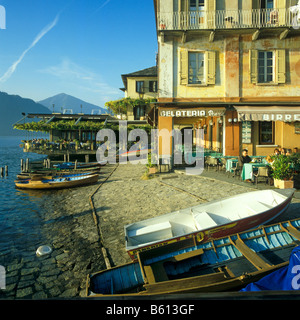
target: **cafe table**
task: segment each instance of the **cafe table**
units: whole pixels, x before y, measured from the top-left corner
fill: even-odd
[[[236,167],[237,163],[238,163],[238,159],[236,158],[230,158],[232,159],[227,159],[226,164],[226,172],[232,172],[232,168]]]
[[[256,169],[260,167],[267,167],[268,165],[264,163],[259,163],[252,162],[248,163],[245,163],[243,166],[243,167],[241,175],[242,180],[254,180],[254,176],[253,173],[254,169]]]

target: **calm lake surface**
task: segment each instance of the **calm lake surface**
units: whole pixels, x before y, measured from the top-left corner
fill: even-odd
[[[20,163],[22,158],[24,159],[36,160],[43,159],[43,156],[30,153],[23,153],[23,149],[19,147],[22,137],[0,137],[0,167],[8,166],[8,177],[0,177],[0,265],[5,267],[15,261],[19,260],[26,255],[28,251],[36,250],[36,246],[42,242],[43,238],[40,231],[40,227],[42,223],[43,212],[47,209],[43,205],[45,198],[52,195],[47,194],[22,191],[15,188],[14,180],[16,179],[16,175],[20,172]]]

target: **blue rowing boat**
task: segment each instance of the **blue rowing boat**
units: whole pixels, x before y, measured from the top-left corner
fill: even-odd
[[[300,245],[300,219],[293,220],[261,227],[244,232],[201,243],[197,243],[190,239],[138,253],[138,261],[88,275],[86,290],[87,296],[101,297],[115,295],[126,295],[133,296],[201,292],[219,292],[233,290],[240,290],[248,284],[256,281],[276,270],[288,265],[291,252],[295,247]]]

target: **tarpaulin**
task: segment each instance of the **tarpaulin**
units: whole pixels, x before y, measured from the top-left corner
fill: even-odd
[[[280,270],[275,271],[264,277],[257,282],[251,283],[241,290],[244,292],[253,291],[278,290],[276,291],[287,290],[300,290],[300,245],[299,247],[294,248],[290,256],[289,265],[279,269]]]

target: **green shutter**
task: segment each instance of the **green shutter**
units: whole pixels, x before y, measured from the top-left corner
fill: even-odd
[[[186,50],[182,50],[180,53],[180,84],[183,85],[187,85],[188,83],[188,51]]]
[[[252,83],[256,84],[258,81],[258,50],[250,50],[249,53],[249,60],[250,69],[249,67],[250,75],[250,83]]]
[[[276,82],[279,83],[286,83],[286,50],[284,49],[280,49],[276,50],[276,58],[275,56],[276,62]]]
[[[216,80],[216,52],[214,51],[206,51],[205,54],[206,75],[206,84],[215,84]]]

